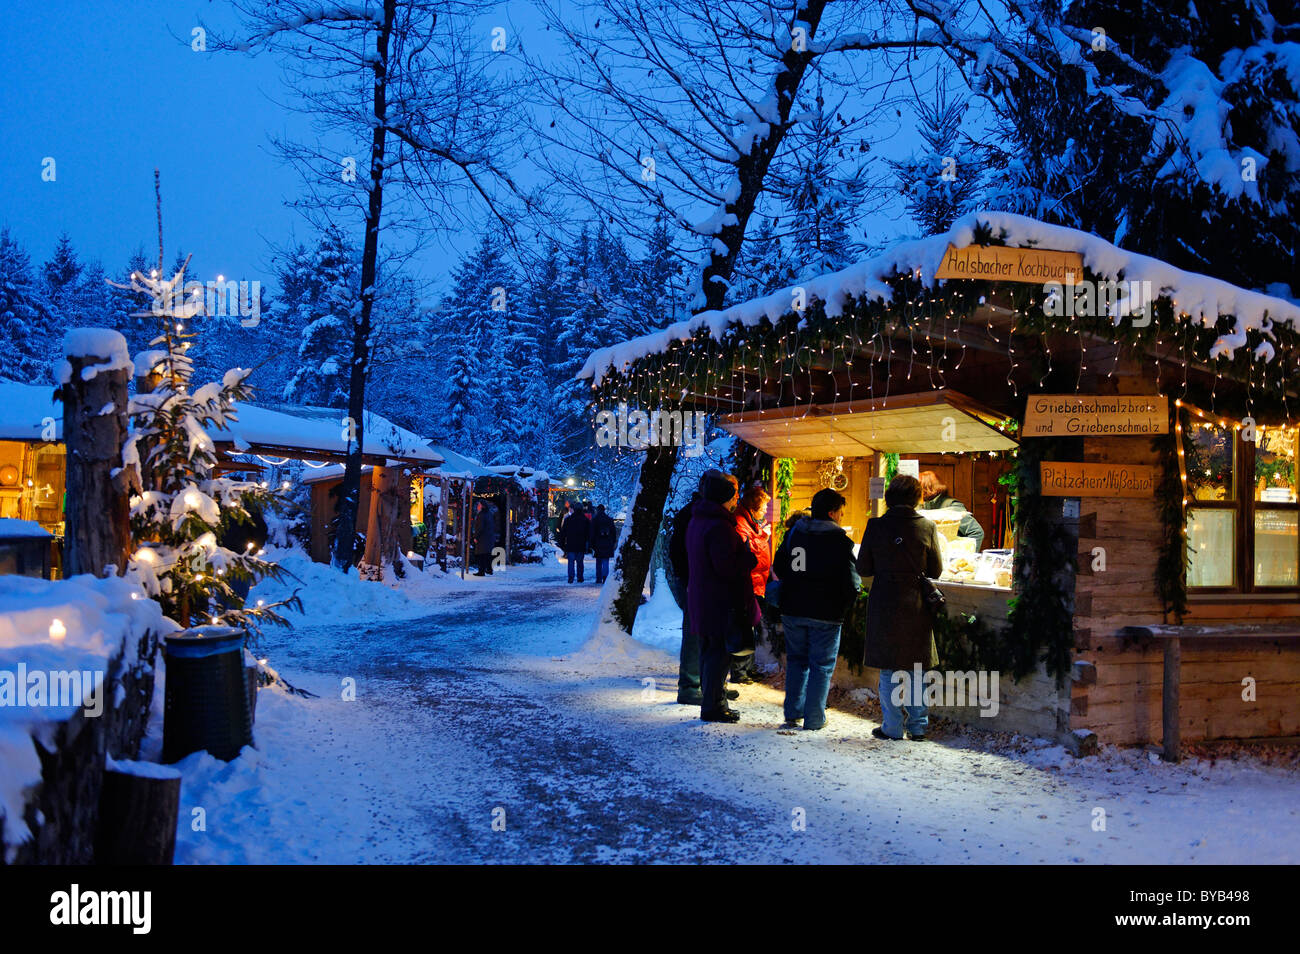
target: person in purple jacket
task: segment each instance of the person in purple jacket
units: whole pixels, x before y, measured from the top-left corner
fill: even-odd
[[[758,561],[737,530],[735,515],[738,488],[736,479],[718,470],[709,470],[700,481],[701,499],[695,505],[685,534],[689,569],[687,592],[689,618],[700,643],[701,717],[704,721],[734,723],[739,721],[739,713],[727,706],[724,683],[730,664],[728,637],[733,631],[758,624],[758,611],[750,574]]]

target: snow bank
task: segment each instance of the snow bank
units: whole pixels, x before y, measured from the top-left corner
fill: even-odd
[[[383,582],[361,580],[355,571],[343,575],[330,565],[315,562],[302,550],[267,547],[264,558],[279,565],[289,575],[282,581],[263,579],[250,592],[250,599],[270,603],[285,599],[296,590],[303,603],[303,613],[288,611],[284,614],[292,623],[328,624],[364,619],[413,619],[429,614],[429,601],[450,590],[457,589],[464,585],[457,574],[444,574],[435,568],[409,572],[404,580],[395,580],[388,574]]]
[[[633,626],[633,637],[639,642],[663,651],[676,654],[680,652],[682,632],[682,610],[677,604],[668,585],[664,571],[660,568],[655,574],[654,588],[647,603],[640,608]]]
[[[1156,295],[1169,298],[1179,311],[1205,326],[1212,326],[1222,314],[1236,317],[1236,331],[1217,340],[1208,357],[1231,356],[1250,330],[1268,332],[1270,322],[1283,322],[1300,329],[1300,307],[1295,302],[1242,288],[1214,278],[1181,270],[1160,260],[1124,250],[1092,234],[1010,213],[981,211],[970,213],[958,219],[947,233],[904,243],[841,270],[812,278],[789,288],[724,309],[704,312],[667,328],[594,351],[577,376],[599,385],[607,374],[620,372],[646,356],[665,352],[674,341],[688,341],[702,328],[718,341],[729,328],[758,326],[765,318],[773,322],[791,312],[797,289],[802,289],[808,302],[820,300],[830,318],[841,314],[847,302],[863,296],[888,302],[893,296],[887,280],[912,271],[931,285],[948,244],[961,248],[974,244],[976,228],[985,224],[1008,245],[1080,252],[1086,267],[1104,280],[1150,282]]]
[[[26,841],[31,835],[23,819],[27,789],[41,781],[41,767],[32,738],[47,738],[50,727],[71,717],[81,708],[80,700],[58,706],[53,681],[37,705],[32,679],[44,681],[53,673],[93,673],[103,680],[114,657],[121,657],[127,667],[137,662],[139,643],[147,631],[160,635],[176,631],[176,624],[163,616],[157,602],[141,598],[140,587],[123,578],[98,579],[86,574],[57,582],[16,576],[0,576],[0,813],[4,817],[3,840],[6,847]],[[104,706],[115,705],[120,700],[107,697],[106,686]]]

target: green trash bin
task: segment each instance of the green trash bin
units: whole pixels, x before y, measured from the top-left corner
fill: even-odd
[[[194,628],[166,638],[164,648],[166,671],[162,762],[173,763],[196,751],[204,750],[225,762],[237,757],[242,747],[253,744],[252,719],[243,656],[244,631],[229,627],[206,626]]]

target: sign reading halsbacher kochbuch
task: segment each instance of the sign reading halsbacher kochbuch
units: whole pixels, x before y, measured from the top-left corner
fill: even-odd
[[[1021,431],[1021,437],[1060,436],[1137,436],[1166,434],[1169,421],[1168,397],[1163,395],[1123,395],[1039,394],[1028,397],[1024,425]]]
[[[1041,493],[1045,496],[1080,497],[1100,496],[1123,497],[1150,497],[1154,495],[1158,475],[1156,466],[1123,463],[1045,462],[1040,462]]]
[[[1082,255],[1078,252],[1044,249],[973,245],[960,248],[949,245],[935,276],[939,279],[976,279],[1042,284],[1055,282],[1065,285],[1073,285],[1082,281],[1084,276]]]

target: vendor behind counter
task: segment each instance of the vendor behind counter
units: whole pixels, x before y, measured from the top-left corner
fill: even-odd
[[[923,496],[923,500],[919,509],[924,510],[949,509],[967,511],[966,506],[948,494],[948,487],[938,477],[934,471],[923,471],[919,475]],[[972,514],[966,512],[962,518],[958,532],[958,536],[974,538],[976,551],[981,550],[984,537],[984,532],[982,527]]]

